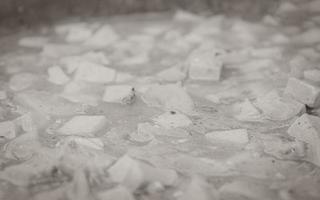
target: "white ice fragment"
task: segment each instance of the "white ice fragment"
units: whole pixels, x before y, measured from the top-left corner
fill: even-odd
[[[68,121],[61,127],[56,131],[59,133],[65,135],[72,135],[87,136],[91,136],[93,135],[97,132],[101,130],[105,127],[107,120],[105,116],[99,116],[79,115],[81,116],[76,116],[72,118]]]
[[[58,24],[54,26],[54,29],[55,33],[60,34],[58,35],[63,35],[68,33],[69,32],[73,29],[77,29],[82,27],[86,27],[87,25],[87,24],[83,22],[80,22],[76,23],[70,23]]]
[[[126,155],[122,156],[124,157],[119,158],[115,164],[110,167],[108,171],[112,180],[117,183],[120,183],[132,191],[136,190],[139,187],[144,183],[159,182],[166,186],[172,186],[175,182],[178,177],[177,173],[174,170],[168,169],[157,168],[150,165],[141,161],[136,160]]]
[[[197,80],[218,81],[220,80],[221,73],[223,65],[221,58],[219,58],[220,52],[214,49],[210,50],[197,50],[190,55],[188,59],[186,64],[189,70],[189,77],[192,79]]]
[[[193,101],[185,89],[185,88],[175,84],[167,84],[165,85],[151,85],[147,90],[142,97],[143,101],[147,103],[150,106],[161,107],[168,111],[173,110],[177,110],[183,113],[192,113],[194,109],[194,105]]]
[[[92,30],[89,28],[84,26],[80,26],[78,27],[74,27],[68,31],[68,32],[65,39],[66,39],[66,41],[70,43],[76,42],[82,42],[88,39],[92,36]]]
[[[55,84],[59,85],[63,85],[67,83],[70,79],[59,66],[53,66],[49,68],[48,69],[48,74],[49,76],[48,81]]]
[[[171,112],[167,112],[153,119],[154,122],[159,125],[167,129],[173,128],[184,127],[189,126],[192,122],[187,116],[178,112],[174,111],[169,111]]]
[[[319,166],[320,166],[320,119],[319,117],[306,114],[304,114],[299,118],[290,126],[288,130],[288,134],[296,138],[296,140],[304,142],[308,145],[307,152],[306,151],[307,156],[307,160]]]
[[[177,67],[172,67],[161,71],[156,75],[157,77],[158,78],[163,81],[174,82],[176,82],[184,80],[186,77],[186,73],[182,71],[182,70]]]
[[[113,26],[107,25],[103,25],[103,26],[93,33],[94,34],[83,43],[86,45],[95,47],[99,47],[103,48],[115,43],[119,38],[119,36],[112,27]]]
[[[130,104],[134,101],[135,95],[135,90],[133,86],[127,85],[108,85],[107,87],[106,85],[105,91],[103,97],[103,101],[110,103],[115,103]]]
[[[320,88],[314,84],[310,83],[306,81],[291,77],[288,81],[285,90],[285,94],[292,97],[296,100],[310,107],[318,107],[320,104]]]
[[[119,158],[117,162],[109,168],[108,173],[109,171],[110,177],[114,182],[123,184],[124,186],[133,191],[139,187],[144,181],[143,172],[140,166],[139,167],[139,162],[126,155],[122,156],[124,157]]]
[[[248,129],[231,129],[233,130],[228,130],[216,131],[210,132],[206,134],[206,138],[214,143],[221,142],[227,142],[236,144],[243,145],[247,144],[249,141],[247,130]]]
[[[0,122],[0,140],[1,138],[8,139],[12,139],[16,137],[16,128],[14,122],[10,121],[3,121],[5,122]]]
[[[135,200],[134,196],[133,195],[126,187],[120,185],[115,187],[104,191],[98,192],[97,197],[98,200]]]
[[[121,61],[118,63],[121,65],[129,66],[136,65],[141,65],[146,63],[149,62],[150,59],[148,53],[144,52],[140,53],[139,53],[130,57],[126,57]]]
[[[285,97],[281,97],[278,91],[274,90],[270,92],[269,92],[265,95],[258,98],[256,104],[259,109],[261,109],[266,118],[273,120],[287,120],[305,112],[305,105],[293,99]]]
[[[40,48],[44,46],[48,42],[48,38],[39,36],[34,36],[32,37],[24,37],[20,39],[18,43],[20,46],[34,48]]]
[[[79,64],[77,67],[76,74],[75,72],[74,78],[75,80],[79,80],[96,83],[108,83],[114,81],[116,75],[116,71],[114,69],[106,67],[103,66],[95,63],[83,61],[84,62],[79,62]]]
[[[261,120],[261,115],[259,111],[252,103],[249,99],[245,99],[245,101],[238,103],[234,105],[233,109],[235,113],[235,118],[241,121],[257,121]]]
[[[296,78],[303,78],[303,71],[309,68],[310,68],[310,64],[308,60],[304,57],[306,56],[299,55],[294,57],[289,61],[290,71],[290,75]]]
[[[32,86],[38,79],[38,78],[35,74],[24,72],[23,73],[19,73],[12,76],[9,81],[9,85],[10,89],[14,90],[15,91],[19,91],[24,90]]]

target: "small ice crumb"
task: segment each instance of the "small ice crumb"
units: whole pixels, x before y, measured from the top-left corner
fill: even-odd
[[[59,85],[63,85],[70,81],[70,79],[59,66],[53,66],[48,69],[48,74],[49,76],[48,81],[55,84]]]
[[[320,87],[310,82],[304,80],[300,80],[296,78],[291,77],[288,81],[284,93],[289,96],[302,103],[307,105],[312,108],[320,106]]]
[[[163,127],[168,129],[173,128],[184,127],[189,126],[192,122],[187,116],[175,111],[169,111],[153,119],[154,122],[159,125]]]
[[[248,143],[249,141],[247,130],[248,129],[233,129],[231,130],[214,131],[206,134],[206,138],[214,143],[221,142],[228,142],[243,145]]]
[[[135,95],[135,88],[129,85],[109,85],[111,86],[106,86],[105,91],[103,97],[103,101],[110,103],[115,103],[130,104],[134,101]]]

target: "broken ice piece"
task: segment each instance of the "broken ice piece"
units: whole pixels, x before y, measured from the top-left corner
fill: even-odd
[[[194,104],[193,101],[187,92],[184,88],[178,85],[174,84],[167,84],[165,85],[152,85],[150,86],[142,97],[143,101],[149,105],[149,106],[162,107],[168,111],[172,110],[176,110],[181,112],[184,113],[192,113],[194,108]]]
[[[105,91],[103,97],[103,101],[110,103],[115,103],[130,104],[134,101],[135,95],[135,88],[129,85],[109,85],[111,86],[106,86]]]
[[[49,76],[48,81],[55,84],[59,85],[63,85],[67,83],[70,79],[59,66],[53,66],[48,69],[48,74]]]
[[[263,96],[258,98],[256,104],[258,108],[262,110],[263,114],[269,119],[274,120],[287,120],[305,112],[305,105],[293,99],[286,97],[281,97],[278,91],[274,90],[270,92]]]
[[[34,36],[36,37],[25,37],[20,39],[18,43],[20,46],[27,47],[35,48],[40,47],[40,48],[44,46],[48,41],[48,38],[39,36]]]
[[[15,91],[19,91],[24,90],[32,86],[38,79],[38,78],[35,74],[24,72],[25,73],[21,73],[13,75],[10,79],[9,84],[10,89],[14,90]]]
[[[74,135],[87,136],[91,136],[105,127],[107,120],[105,116],[99,116],[79,115],[81,116],[76,116],[72,118],[68,121],[61,127],[56,131],[59,133],[65,135]]]
[[[137,129],[137,131],[130,134],[130,140],[135,141],[133,142],[143,143],[147,143],[154,139],[154,135],[152,133],[149,129],[150,125],[149,123],[139,123]]]
[[[291,77],[288,81],[287,85],[285,89],[285,94],[290,96],[294,98],[296,100],[312,108],[317,107],[320,105],[320,88],[317,86],[313,84],[306,81]]]
[[[84,42],[85,45],[96,47],[102,47],[100,48],[106,47],[112,44],[119,39],[119,36],[112,27],[113,26],[108,25],[104,25],[95,32],[94,31],[93,35]]]
[[[243,145],[248,143],[249,141],[247,130],[248,129],[231,129],[233,130],[230,130],[214,131],[206,134],[206,138],[213,142],[214,143],[221,141],[224,142],[229,142],[231,143]]]
[[[88,39],[92,36],[92,30],[90,30],[90,28],[83,26],[77,26],[79,27],[74,27],[68,31],[68,32],[66,36],[65,40],[70,43],[77,42],[82,42]]]
[[[160,72],[156,75],[157,77],[158,78],[163,81],[174,82],[181,81],[185,79],[186,77],[186,73],[185,73],[180,69],[177,67],[172,67],[167,69],[166,69]]]
[[[249,99],[247,99],[243,102],[235,104],[233,108],[235,113],[235,118],[241,121],[257,121],[261,120],[261,115],[258,109],[253,105]]]
[[[103,66],[95,63],[83,61],[84,62],[79,63],[77,70],[74,77],[76,81],[77,80],[80,80],[89,82],[100,83],[108,83],[114,81],[116,75],[116,71],[114,69],[106,67]]]
[[[291,59],[289,63],[290,69],[290,75],[296,78],[303,78],[303,71],[310,67],[310,63],[308,61],[304,56],[298,55]]]
[[[115,187],[104,191],[98,192],[97,197],[98,200],[133,200],[135,199],[133,195],[126,187],[119,185]]]
[[[119,158],[117,162],[113,165],[108,170],[110,177],[114,182],[119,183],[125,186],[129,189],[133,191],[140,187],[143,183],[159,182],[166,186],[172,186],[178,177],[177,173],[173,170],[156,168],[148,164],[141,161],[136,160],[126,155],[122,156],[124,157]]]
[[[288,131],[287,131],[289,135],[295,138],[296,140],[304,142],[308,145],[307,152],[306,151],[307,156],[307,160],[319,166],[320,166],[320,118],[312,115],[304,114],[299,118],[289,127]]]
[[[0,140],[1,138],[8,139],[12,139],[16,137],[16,129],[15,124],[11,121],[3,121],[5,122],[0,122]]]
[[[192,122],[187,116],[178,112],[174,111],[169,111],[153,119],[154,122],[159,125],[163,127],[168,129],[173,128],[184,127],[189,126]]]
[[[304,79],[311,81],[318,84],[320,83],[320,70],[316,69],[309,69],[311,70],[306,70],[302,73],[304,73]]]
[[[191,79],[198,80],[215,81],[219,81],[220,79],[222,69],[223,65],[221,58],[219,58],[220,53],[213,50],[209,50],[205,51],[201,51],[192,53],[186,63],[188,67],[189,71],[189,76]]]

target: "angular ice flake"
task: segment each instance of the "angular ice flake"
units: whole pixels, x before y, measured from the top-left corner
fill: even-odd
[[[312,108],[320,106],[320,87],[310,82],[291,77],[288,81],[285,90],[285,94],[304,104]]]
[[[293,123],[289,128],[287,132],[290,135],[299,141],[305,142],[308,146],[306,154],[307,154],[307,160],[319,166],[320,166],[320,119],[319,117],[306,114],[304,114]]]
[[[113,26],[107,25],[103,25],[103,26],[93,33],[93,35],[84,42],[84,45],[96,47],[101,48],[107,47],[112,44],[116,42],[119,38],[119,36],[112,27]]]
[[[49,68],[48,67],[48,71],[49,79],[48,77],[49,82],[59,85],[63,85],[67,83],[70,79],[59,66],[54,66]]]
[[[181,112],[184,113],[192,113],[194,110],[194,105],[193,101],[187,92],[184,88],[178,85],[174,84],[167,84],[165,85],[151,85],[147,90],[143,96],[143,100],[150,106],[162,107],[163,108],[168,111],[172,110],[176,110]]]
[[[100,83],[107,83],[111,82],[115,80],[116,72],[115,70],[111,68],[105,67],[101,65],[90,62],[88,62],[82,61],[77,67],[77,69],[74,78],[76,80],[80,80],[89,82]]]
[[[286,97],[281,97],[278,91],[274,90],[270,92],[263,96],[258,98],[256,104],[258,108],[262,110],[263,114],[269,119],[274,120],[287,120],[292,118],[298,115],[303,113],[306,110],[305,105],[293,99]]]
[[[68,121],[61,127],[56,131],[59,133],[65,135],[72,135],[87,136],[91,136],[105,127],[107,120],[105,116],[98,116],[80,115],[72,118]]]

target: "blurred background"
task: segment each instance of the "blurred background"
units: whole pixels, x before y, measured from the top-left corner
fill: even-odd
[[[282,0],[0,0],[0,25],[5,26],[27,26],[42,23],[49,23],[66,17],[75,16],[85,17],[96,16],[118,15],[123,14],[148,12],[171,11],[182,9],[198,13],[203,13],[212,14],[223,13],[229,15],[234,15],[248,19],[254,20],[267,13],[272,13],[280,2]]]

